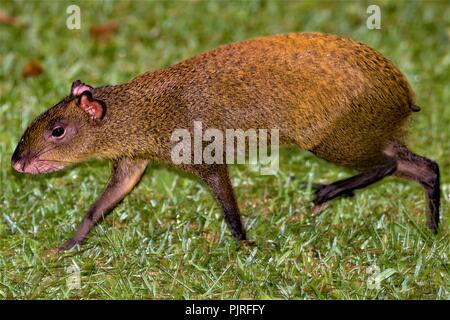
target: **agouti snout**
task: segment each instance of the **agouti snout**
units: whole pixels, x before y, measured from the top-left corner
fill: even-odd
[[[203,131],[224,132],[229,129],[246,131],[275,128],[279,134],[276,141],[281,145],[295,145],[333,163],[358,170],[358,175],[317,188],[313,211],[319,213],[330,200],[340,196],[353,194],[353,190],[364,188],[390,174],[417,181],[426,189],[429,209],[428,225],[436,233],[439,221],[440,190],[438,165],[433,161],[415,154],[408,150],[404,143],[408,118],[419,109],[415,104],[414,95],[406,79],[396,67],[379,53],[365,45],[347,38],[319,33],[293,33],[252,39],[227,45],[183,61],[164,69],[145,73],[124,84],[96,88],[78,81],[73,82],[69,95],[33,121],[23,135],[12,157],[12,166],[19,172],[34,174],[56,171],[70,165],[95,158],[111,160],[114,164],[111,178],[102,194],[88,211],[74,237],[60,248],[67,249],[83,241],[93,226],[115,207],[138,183],[150,160],[168,163],[195,175],[208,185],[235,237],[239,240],[247,239],[228,174],[227,164],[219,161],[177,162],[173,160],[174,141],[173,134],[177,129],[195,135],[194,123],[201,122]],[[214,138],[215,147],[213,159],[226,153],[225,142]],[[183,144],[182,157],[190,158],[196,151]]]

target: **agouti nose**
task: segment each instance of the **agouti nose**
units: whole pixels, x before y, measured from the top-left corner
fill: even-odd
[[[19,172],[23,172],[24,170],[25,165],[25,161],[24,157],[20,157],[18,151],[16,150],[13,155],[11,159],[11,164],[14,169]]]
[[[15,170],[19,172],[23,172],[23,170],[24,166],[22,161],[15,161],[17,162],[12,162],[12,166]]]

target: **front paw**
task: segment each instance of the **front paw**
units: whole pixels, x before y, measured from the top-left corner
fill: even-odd
[[[239,243],[238,249],[241,250],[246,253],[250,253],[255,246],[256,246],[256,242],[253,240],[249,240],[245,239],[247,240],[240,240]]]
[[[70,239],[67,241],[56,249],[58,250],[56,251],[61,252],[66,251],[71,249],[75,247],[76,246],[81,244],[81,241],[74,239]]]

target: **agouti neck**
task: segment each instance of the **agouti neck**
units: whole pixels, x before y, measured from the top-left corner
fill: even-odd
[[[147,72],[140,75],[128,82],[121,84],[95,88],[94,92],[95,96],[106,102],[109,108],[113,109],[117,108],[119,109],[127,107],[122,111],[130,110],[130,108],[139,108],[144,107],[144,103],[148,106],[151,102],[159,97],[166,95],[171,88],[170,85],[175,83],[165,68],[157,71]]]
[[[103,158],[136,157],[154,157],[164,161],[167,155],[161,148],[170,138],[171,125],[167,123],[166,115],[175,115],[167,110],[175,102],[170,100],[173,95],[173,78],[164,74],[166,70],[159,70],[154,72],[148,72],[137,77],[126,83],[111,86],[99,87],[94,90],[94,96],[104,101],[107,106],[106,118],[98,126],[98,135],[102,141],[96,144],[102,148],[99,152]]]

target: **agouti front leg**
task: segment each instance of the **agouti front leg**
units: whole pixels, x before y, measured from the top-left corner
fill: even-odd
[[[95,202],[88,211],[77,230],[73,238],[64,243],[58,250],[67,250],[82,242],[87,236],[96,223],[103,218],[116,207],[135,186],[139,181],[148,163],[148,160],[133,160],[125,158],[115,161],[111,177],[108,183],[100,197]]]
[[[216,200],[219,204],[222,210],[225,220],[231,229],[232,232],[238,241],[247,240],[246,233],[242,224],[239,210],[232,185],[228,173],[228,169],[226,165],[202,165],[198,166],[191,166],[188,170],[199,176],[209,187]]]

